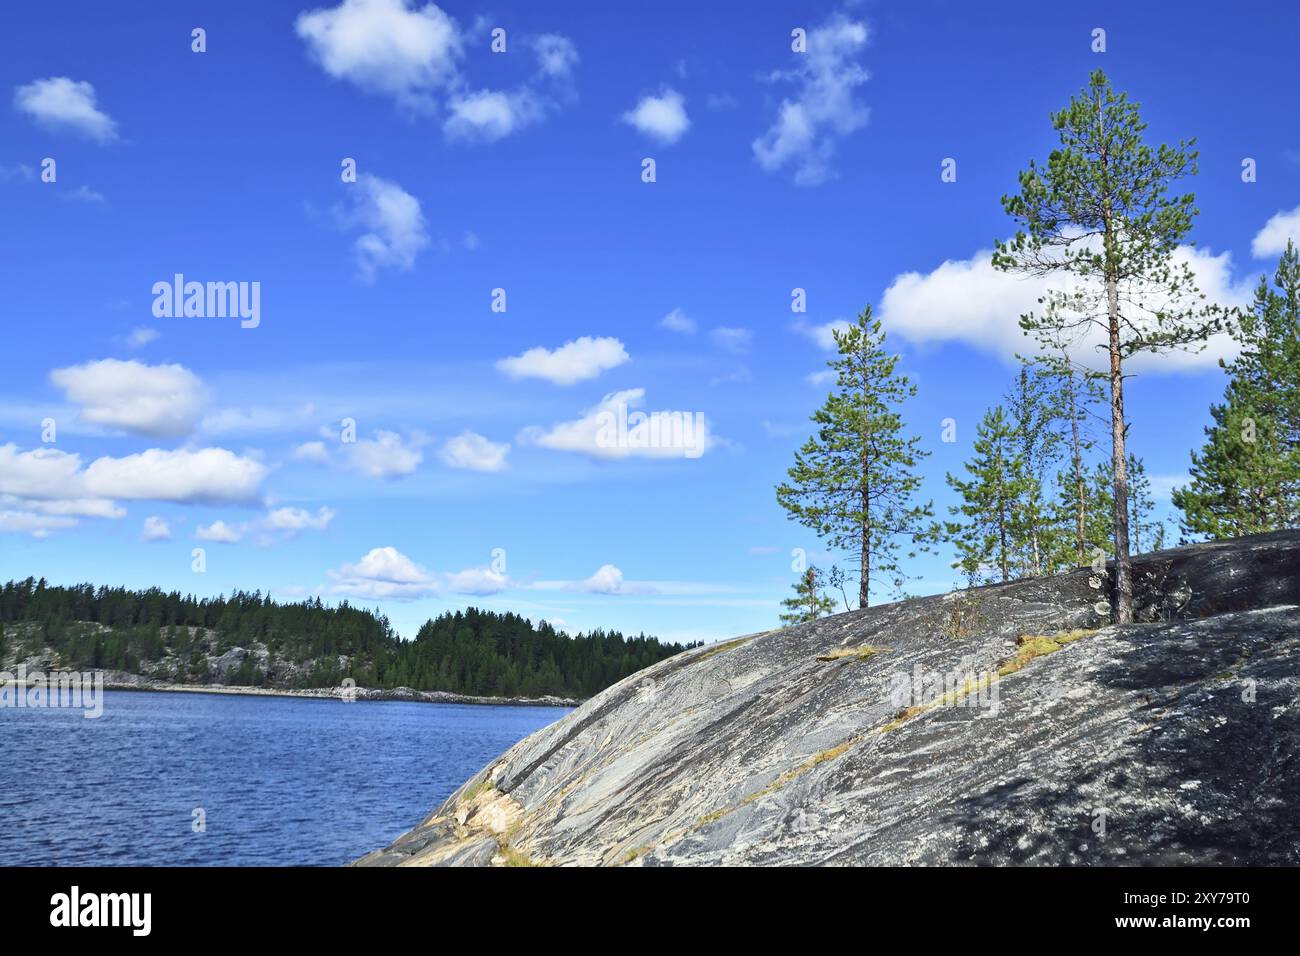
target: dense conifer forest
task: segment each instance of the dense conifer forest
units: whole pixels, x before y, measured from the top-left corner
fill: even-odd
[[[666,644],[644,635],[633,637],[599,630],[570,637],[543,621],[536,624],[518,615],[469,608],[428,620],[411,642],[400,639],[385,616],[344,602],[331,607],[316,599],[281,604],[258,592],[202,599],[154,588],[143,591],[81,585],[63,587],[30,578],[0,588],[0,660],[23,653],[55,652],[58,666],[75,669],[107,669],[169,677],[181,683],[209,684],[223,676],[225,684],[295,688],[336,686],[349,677],[362,687],[385,688],[404,687],[485,696],[589,696],[636,671],[695,645]],[[266,655],[251,654],[219,676],[211,663],[236,648],[253,649],[264,645]]]

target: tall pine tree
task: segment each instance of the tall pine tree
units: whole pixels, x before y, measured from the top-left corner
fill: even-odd
[[[1188,142],[1151,148],[1141,138],[1145,128],[1136,105],[1114,90],[1103,72],[1095,71],[1085,89],[1051,119],[1061,141],[1043,167],[1033,162],[1019,176],[1020,193],[1003,197],[1004,208],[1019,224],[1014,238],[999,245],[993,256],[994,267],[1039,276],[1057,275],[1070,281],[1071,291],[1049,290],[1041,314],[1022,315],[1021,326],[1051,348],[1058,347],[1064,334],[1084,335],[1098,330],[1108,360],[1115,567],[1114,605],[1117,624],[1133,621],[1124,383],[1124,361],[1137,352],[1203,347],[1207,338],[1224,327],[1224,310],[1205,303],[1186,261],[1175,256],[1197,213],[1192,195],[1168,196],[1173,183],[1196,172],[1196,154]]]
[[[899,357],[884,350],[885,334],[868,306],[846,330],[833,332],[839,356],[828,363],[836,373],[836,387],[812,417],[818,431],[796,452],[794,465],[788,470],[788,480],[777,487],[775,496],[790,518],[810,528],[836,549],[854,552],[858,557],[859,607],[869,606],[871,582],[883,574],[900,591],[905,578],[899,556],[929,549],[934,534],[932,504],[913,502],[922,479],[917,473],[918,463],[927,453],[919,448],[919,437],[907,435],[898,407],[915,393],[915,386],[897,370]]]

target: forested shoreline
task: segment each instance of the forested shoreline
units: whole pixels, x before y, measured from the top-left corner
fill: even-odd
[[[636,671],[696,645],[666,644],[651,637],[599,630],[571,636],[542,621],[535,624],[520,615],[469,608],[426,621],[412,641],[402,640],[384,615],[343,602],[330,607],[317,598],[282,604],[259,592],[204,598],[153,588],[141,591],[90,585],[58,586],[30,578],[0,587],[0,661],[53,653],[58,667],[115,670],[183,684],[214,684],[291,689],[337,686],[349,678],[362,688],[399,688],[491,697],[588,697]]]

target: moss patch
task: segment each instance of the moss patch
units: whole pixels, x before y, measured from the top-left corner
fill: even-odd
[[[503,843],[500,847],[503,856],[505,860],[505,867],[536,867],[537,865],[528,854],[516,848]]]
[[[850,658],[864,660],[880,653],[890,650],[889,648],[879,647],[868,645],[863,645],[856,648],[836,648],[826,654],[817,656],[817,661],[833,661]]]
[[[489,779],[485,778],[468,789],[462,798],[462,802],[472,802],[484,793],[495,789],[495,783]]]
[[[753,638],[745,637],[714,645],[698,655],[694,658],[694,662],[699,662],[726,651],[742,645]]]
[[[925,704],[909,707],[895,715],[894,719],[880,729],[881,733],[892,731],[924,712],[943,706],[951,706],[973,693],[986,689],[993,681],[1017,672],[1036,659],[1058,651],[1063,647],[1097,632],[1089,629],[1076,629],[1048,636],[1040,635],[1022,635],[1017,638],[1018,651],[1015,655],[999,664],[994,673],[980,675],[966,682],[962,688],[947,693]]]

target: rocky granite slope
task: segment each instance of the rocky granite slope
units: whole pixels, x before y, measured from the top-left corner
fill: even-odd
[[[1088,570],[862,610],[697,649],[672,657],[604,691],[562,720],[520,742],[461,787],[421,826],[357,862],[362,865],[979,864],[1299,864],[1300,860],[1300,533],[1289,532],[1163,551],[1135,561],[1140,624],[1107,627],[1106,582]]]

